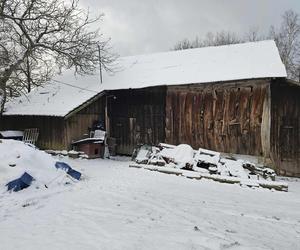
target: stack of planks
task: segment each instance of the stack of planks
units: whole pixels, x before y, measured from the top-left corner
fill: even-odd
[[[233,184],[238,184],[242,186],[267,188],[282,191],[288,191],[288,185],[283,182],[276,182],[275,180],[276,174],[272,169],[266,168],[244,160],[225,157],[220,155],[221,153],[205,149],[194,150],[188,145],[180,145],[176,146],[161,143],[156,147],[144,145],[140,149],[130,166],[134,168],[143,168],[151,171],[155,171],[167,174],[172,174],[180,176],[184,176],[191,179],[207,179],[219,182]],[[185,154],[191,154],[187,158]],[[180,152],[179,153],[179,149],[184,151]]]

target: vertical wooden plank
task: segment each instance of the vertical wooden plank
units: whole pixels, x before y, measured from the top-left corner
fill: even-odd
[[[195,148],[200,147],[226,152],[233,153],[262,155],[261,127],[263,107],[268,81],[264,80],[253,80],[249,81],[209,84],[204,84],[189,86],[169,86],[167,93],[167,105],[166,109],[168,113],[166,131],[172,131],[172,136],[168,137],[170,144],[188,143]],[[172,116],[172,123],[169,121]]]
[[[165,133],[166,135],[165,127],[166,119],[165,115],[166,109],[166,98],[165,100],[166,91],[166,87],[159,87],[155,88],[151,88],[132,90],[113,91],[112,93],[118,97],[112,105],[111,114],[113,120],[120,120],[121,126],[116,126],[116,124],[112,124],[111,137],[119,137],[117,153],[124,154],[131,154],[137,143],[142,144],[146,143],[149,144],[155,144],[162,141],[165,141]]]
[[[300,105],[300,86],[294,85],[282,80],[278,80],[271,83],[271,99],[272,97],[271,105],[271,158],[278,173],[283,175],[300,177]]]

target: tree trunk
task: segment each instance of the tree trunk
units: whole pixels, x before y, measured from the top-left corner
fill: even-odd
[[[26,62],[26,66],[27,82],[27,92],[30,93],[31,91],[31,74],[29,73],[31,73],[30,69],[29,58],[27,55]]]
[[[7,98],[6,93],[6,82],[8,81],[3,78],[0,78],[0,115],[2,115],[6,101]]]
[[[0,101],[0,115],[1,113],[1,116],[4,111],[5,104],[7,100],[7,92],[6,94],[7,83],[15,69],[24,61],[24,59],[28,54],[31,50],[27,50],[22,58],[20,59],[15,63],[11,65],[10,66],[9,68],[5,70],[2,76],[0,76],[0,92],[2,92],[2,97]]]

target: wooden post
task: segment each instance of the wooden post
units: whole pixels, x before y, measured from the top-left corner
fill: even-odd
[[[108,109],[108,100],[109,96],[106,96],[105,99],[106,100],[105,103],[105,124],[106,128],[107,138],[110,137],[110,128],[109,124]]]
[[[106,128],[107,138],[110,137],[110,122],[108,112],[108,100],[109,98],[113,98],[116,99],[116,96],[114,95],[106,95],[105,100],[105,122]]]
[[[101,85],[103,81],[102,76],[102,68],[101,53],[101,49],[99,43],[98,45],[98,53],[99,65],[100,79],[100,81]]]

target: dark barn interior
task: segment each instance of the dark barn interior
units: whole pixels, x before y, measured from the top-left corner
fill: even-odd
[[[295,83],[290,81],[278,81],[271,85],[272,100],[271,111],[271,157],[273,164],[277,171],[279,173],[283,175],[300,177],[300,87],[299,83]]]
[[[154,145],[165,140],[165,103],[166,87],[153,87],[155,88],[135,89],[111,91],[110,94],[117,98],[107,98],[109,122],[110,125],[109,136],[116,138],[117,146],[117,153],[127,155],[131,155],[135,146],[143,143]]]

